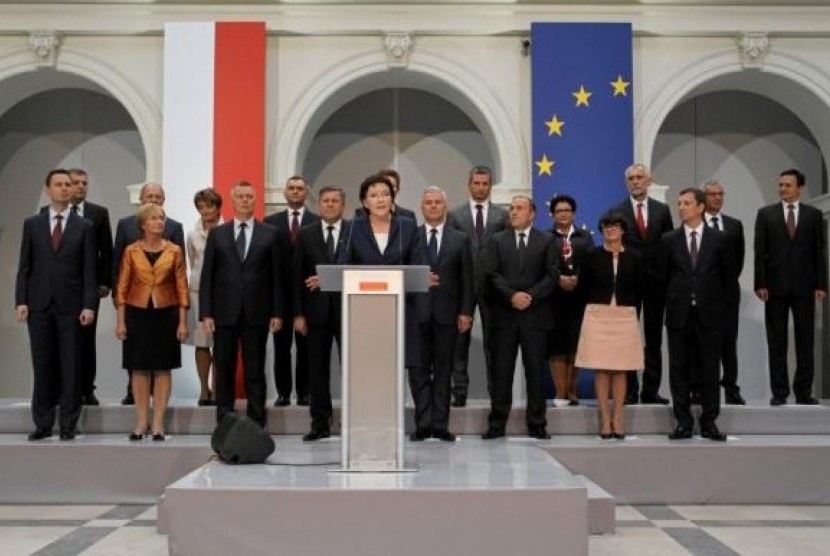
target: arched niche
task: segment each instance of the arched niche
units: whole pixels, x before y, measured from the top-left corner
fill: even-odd
[[[502,183],[507,187],[523,186],[529,179],[528,169],[524,163],[527,157],[520,130],[515,117],[511,115],[498,97],[481,84],[487,82],[480,76],[448,59],[422,51],[414,55],[408,67],[390,69],[383,53],[379,51],[340,61],[334,66],[322,69],[311,85],[292,103],[277,133],[278,139],[270,142],[280,147],[268,151],[273,153],[269,165],[269,183],[281,185],[285,177],[301,170],[310,144],[323,124],[339,109],[360,96],[380,89],[397,88],[421,90],[441,97],[467,115],[480,132],[492,155],[497,189]],[[467,176],[459,176],[459,181],[464,182]],[[476,87],[469,87],[469,83],[477,83]]]

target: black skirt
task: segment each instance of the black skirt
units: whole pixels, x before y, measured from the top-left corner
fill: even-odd
[[[122,345],[122,368],[129,370],[147,371],[168,370],[181,367],[181,345],[176,336],[178,325],[178,306],[173,306],[159,309],[153,308],[141,308],[125,305],[125,322],[127,329],[127,336]]]

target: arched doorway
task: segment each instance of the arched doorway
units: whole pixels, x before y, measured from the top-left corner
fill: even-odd
[[[340,185],[346,188],[350,214],[357,205],[358,185],[364,177],[384,166],[395,167],[402,175],[401,205],[417,210],[421,191],[428,185],[438,185],[448,192],[450,207],[466,199],[465,181],[469,168],[476,164],[494,165],[493,156],[481,132],[471,118],[458,107],[437,94],[414,88],[389,87],[367,92],[342,105],[319,128],[310,144],[302,168],[316,188],[325,185]]]
[[[87,169],[90,174],[90,200],[108,207],[113,221],[131,210],[123,185],[144,180],[146,168],[145,150],[135,123],[123,106],[111,95],[92,82],[75,75],[49,69],[15,75],[0,83],[0,98],[4,99],[0,109],[0,193],[4,201],[0,205],[0,280],[5,284],[14,284],[22,222],[46,202],[42,194],[44,177],[50,168],[77,166]],[[8,397],[27,397],[31,391],[30,354],[25,327],[8,318],[2,320],[0,346],[9,368],[17,371],[0,375],[0,395]],[[120,368],[120,344],[108,341],[112,336],[112,311],[104,310],[100,314],[98,359],[100,368],[109,371]],[[99,391],[105,397],[117,395],[123,386],[124,378],[120,373],[101,372],[98,379]],[[0,291],[0,301],[10,307],[14,305],[13,290],[10,286]]]
[[[769,398],[768,370],[763,305],[753,294],[753,248],[755,215],[759,207],[777,201],[776,179],[781,170],[792,167],[800,168],[808,177],[805,200],[827,192],[827,169],[822,147],[824,139],[823,121],[827,120],[826,105],[822,100],[786,77],[756,72],[739,72],[720,76],[698,86],[673,108],[662,123],[653,146],[651,162],[653,175],[658,182],[668,186],[666,197],[673,209],[680,188],[698,185],[712,178],[722,181],[726,190],[724,212],[742,220],[747,248],[740,280],[742,290],[739,338],[739,382],[747,398],[759,400]],[[821,375],[822,365],[817,365],[817,378]],[[819,330],[816,338],[824,338]]]

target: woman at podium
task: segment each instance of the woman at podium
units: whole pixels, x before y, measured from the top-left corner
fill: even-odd
[[[419,238],[416,221],[409,218],[396,216],[393,212],[395,200],[394,186],[387,176],[375,174],[364,179],[359,190],[359,197],[365,212],[365,217],[354,218],[344,249],[339,252],[337,263],[351,265],[428,265],[425,247]],[[406,295],[406,357],[405,366],[409,368],[418,364],[419,347],[416,321],[415,300],[419,294]]]

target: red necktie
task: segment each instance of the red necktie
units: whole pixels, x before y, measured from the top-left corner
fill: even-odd
[[[298,217],[299,215],[299,211],[292,211],[292,219],[290,229],[290,233],[291,241],[293,244],[296,240],[299,229],[299,221]]]
[[[786,220],[786,224],[789,237],[792,239],[794,238],[796,230],[796,226],[794,208],[794,204],[788,204],[788,211]]]
[[[57,250],[60,244],[62,236],[62,224],[63,216],[59,214],[55,216],[56,222],[51,235],[52,246],[54,250]]]
[[[645,221],[643,214],[643,203],[637,203],[636,223],[640,234],[643,239],[645,239],[647,235],[647,229]]]

